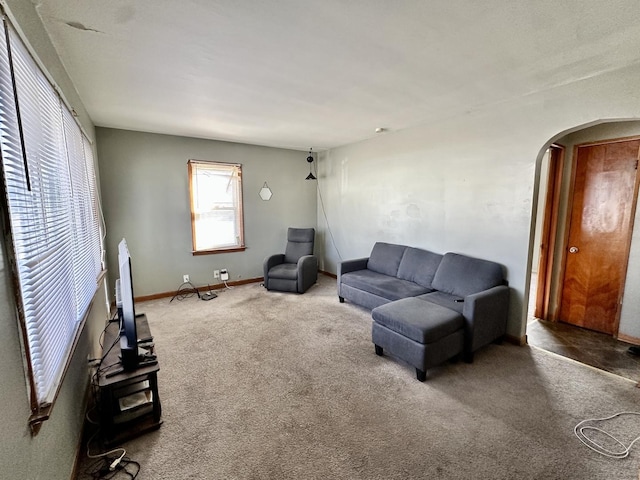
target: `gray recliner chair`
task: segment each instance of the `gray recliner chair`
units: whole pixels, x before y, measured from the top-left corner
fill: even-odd
[[[303,293],[317,281],[318,265],[317,257],[313,255],[315,232],[314,228],[288,228],[287,240],[288,240],[284,254],[276,254],[266,258],[263,265],[264,275],[264,285],[267,290],[274,290],[290,292]]]

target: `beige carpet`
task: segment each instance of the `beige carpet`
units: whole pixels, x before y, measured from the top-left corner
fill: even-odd
[[[159,382],[164,424],[160,429],[125,444],[129,455],[143,465],[138,478],[147,479],[584,479],[638,479],[640,464],[640,442],[626,460],[608,459],[589,450],[574,437],[573,428],[580,420],[640,409],[640,391],[632,382],[526,346],[492,345],[476,353],[474,364],[450,363],[429,371],[427,383],[417,382],[413,368],[387,357],[376,357],[370,338],[370,313],[349,303],[339,304],[334,280],[324,276],[304,295],[268,292],[256,283],[219,292],[219,297],[206,303],[194,297],[181,301],[165,299],[138,304],[137,309],[147,314],[154,335],[161,367]],[[612,424],[613,432],[627,442],[640,434],[640,418]]]

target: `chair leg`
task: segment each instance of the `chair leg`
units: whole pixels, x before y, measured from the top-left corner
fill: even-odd
[[[376,355],[381,356],[383,356],[383,348],[379,346],[374,344],[375,348],[375,351]]]
[[[416,375],[418,381],[423,382],[426,380],[426,371],[421,370],[417,368],[416,369]]]
[[[344,303],[344,298],[341,296],[339,296],[339,301],[340,303]]]
[[[465,362],[471,364],[469,363],[473,363],[474,355],[474,353],[470,351],[465,351],[463,355],[464,359]]]

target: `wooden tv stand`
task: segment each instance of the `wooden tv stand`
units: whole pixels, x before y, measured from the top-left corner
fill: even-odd
[[[111,322],[105,329],[103,344],[103,358],[98,375],[100,423],[105,444],[109,446],[158,428],[162,425],[161,414],[161,404],[158,392],[157,375],[159,368],[157,359],[148,361],[131,370],[123,370],[120,360],[119,326],[117,322]],[[149,345],[153,340],[145,314],[138,314],[136,318],[136,327],[140,346]],[[149,352],[154,353],[152,345]]]

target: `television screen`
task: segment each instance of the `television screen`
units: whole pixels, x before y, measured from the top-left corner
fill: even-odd
[[[123,368],[128,369],[136,368],[138,361],[137,333],[131,264],[131,260],[126,240],[123,238],[119,244],[118,251],[120,293],[121,309],[121,316],[120,320],[121,334],[120,342],[121,350],[121,359]]]

